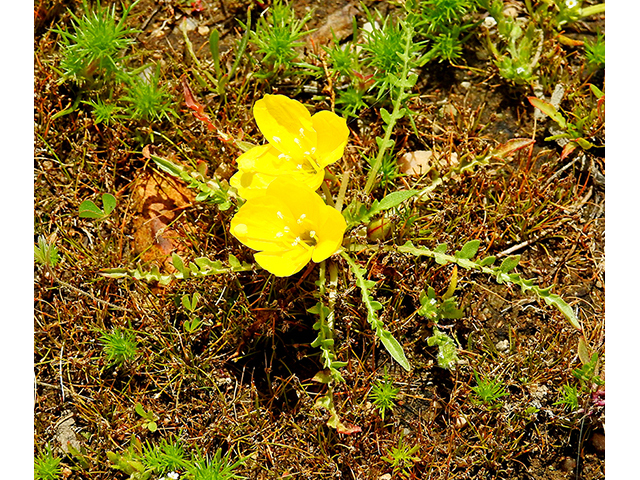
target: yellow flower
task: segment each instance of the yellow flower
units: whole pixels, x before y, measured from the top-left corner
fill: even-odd
[[[338,251],[341,245],[346,226],[346,222],[340,213],[332,207],[326,205],[320,196],[307,186],[301,184],[293,177],[277,177],[266,189],[264,195],[250,199],[242,206],[232,220],[230,230],[231,234],[248,247],[258,251],[254,256],[257,263],[264,269],[277,276],[283,277],[292,275],[302,269],[309,261],[320,262]]]
[[[349,133],[345,119],[329,111],[320,111],[311,116],[307,109],[299,102],[282,95],[267,95],[255,103],[253,111],[257,125],[267,140],[268,144],[252,148],[238,158],[238,172],[230,179],[230,184],[237,189],[240,196],[245,199],[261,196],[268,185],[276,178],[283,175],[289,175],[299,183],[306,185],[314,190],[320,186],[324,178],[324,168],[342,157]]]

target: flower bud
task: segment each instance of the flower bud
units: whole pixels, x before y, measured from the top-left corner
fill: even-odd
[[[370,221],[367,227],[367,239],[370,241],[383,241],[388,239],[393,230],[394,226],[393,222],[389,218],[383,217],[378,219]]]

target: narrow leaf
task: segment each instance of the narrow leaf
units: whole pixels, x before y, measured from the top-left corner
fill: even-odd
[[[376,332],[378,337],[392,357],[407,371],[411,371],[411,367],[407,359],[402,346],[392,335],[388,330],[380,330]]]
[[[520,255],[514,255],[508,257],[504,259],[499,268],[499,270],[503,273],[507,273],[514,269],[518,264],[520,259]]]
[[[496,158],[505,159],[512,154],[517,151],[530,146],[535,143],[535,139],[519,138],[509,139],[506,143],[500,145],[495,149],[491,152],[490,156]]]
[[[560,112],[558,112],[554,106],[550,103],[536,97],[527,97],[529,101],[534,107],[538,109],[553,120],[563,129],[566,127],[566,121]]]

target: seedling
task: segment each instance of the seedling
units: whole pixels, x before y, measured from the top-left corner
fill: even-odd
[[[311,32],[303,30],[304,26],[313,17],[309,12],[302,20],[297,19],[294,11],[287,3],[277,0],[258,21],[255,31],[251,32],[250,41],[262,56],[261,61],[262,67],[257,76],[261,78],[268,78],[278,74],[284,74],[291,71],[298,56],[298,49],[305,44],[299,40]],[[246,25],[241,24],[247,30],[251,29]]]
[[[200,298],[200,294],[198,292],[194,292],[191,298],[186,294],[182,296],[181,301],[183,308],[187,311],[190,318],[184,321],[183,327],[186,333],[193,334],[199,329],[202,324],[202,322],[199,318],[194,315],[197,310],[197,305]]]
[[[385,369],[385,373],[383,379],[376,382],[369,393],[369,397],[378,409],[382,420],[384,421],[386,410],[392,411],[395,406],[394,402],[400,390],[399,388],[395,388]]]
[[[103,219],[109,216],[116,207],[116,198],[110,194],[106,193],[102,195],[103,209],[101,209],[91,200],[86,200],[81,203],[79,207],[79,216],[82,218]]]
[[[471,388],[475,394],[476,399],[490,408],[495,408],[500,406],[500,404],[496,404],[497,400],[502,397],[509,395],[500,379],[479,378],[478,374],[474,370],[474,373],[477,385]]]
[[[158,121],[163,119],[170,119],[169,115],[177,116],[170,105],[170,96],[165,87],[160,84],[160,68],[157,64],[155,72],[151,73],[151,67],[147,67],[138,75],[133,75],[127,79],[128,86],[125,95],[120,99],[128,103],[124,108],[124,116],[134,119],[143,119],[149,121]]]
[[[61,472],[60,464],[61,459],[53,455],[51,448],[48,444],[47,447],[34,458],[34,480],[56,480],[60,478]]]
[[[34,246],[34,256],[36,261],[47,267],[54,268],[60,259],[57,247],[53,244],[49,244],[43,236],[38,236],[38,244]]]
[[[129,13],[139,0],[123,10],[120,21],[116,21],[116,3],[111,4],[111,8],[98,6],[92,12],[86,0],[83,0],[84,13],[81,18],[70,12],[74,29],[73,34],[56,28],[52,30],[61,35],[63,43],[63,57],[60,65],[63,73],[63,78],[71,78],[77,81],[93,80],[96,73],[109,76],[118,72],[126,59],[123,55],[124,50],[134,43],[133,35],[138,31],[125,26],[125,22]]]
[[[151,433],[157,431],[158,427],[156,421],[157,419],[155,415],[152,411],[145,411],[144,407],[140,403],[136,403],[135,408],[136,413],[142,417],[143,421],[142,426],[148,429]]]
[[[571,386],[566,384],[562,386],[561,396],[560,400],[554,403],[554,405],[564,405],[569,408],[570,411],[575,411],[579,408],[578,391],[576,386]]]
[[[101,341],[103,348],[103,352],[110,364],[115,365],[119,365],[127,361],[130,361],[134,359],[137,353],[137,342],[134,335],[131,333],[119,328],[115,328],[111,333],[104,332],[101,337]]]
[[[605,39],[604,35],[600,32],[598,32],[595,40],[591,41],[587,40],[585,43],[585,55],[589,64],[592,68],[597,69],[604,68],[605,64]]]
[[[415,463],[421,461],[420,457],[415,456],[415,454],[419,448],[418,444],[411,447],[403,443],[403,439],[401,436],[396,447],[392,447],[390,451],[388,451],[387,455],[382,457],[383,460],[391,464],[393,474],[399,474],[405,477],[409,477],[410,471]]]

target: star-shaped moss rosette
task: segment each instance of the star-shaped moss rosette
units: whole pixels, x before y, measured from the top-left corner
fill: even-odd
[[[328,110],[319,111],[312,116],[306,108],[299,102],[282,95],[266,95],[255,103],[253,111],[257,125],[269,144],[254,147],[238,158],[238,171],[230,180],[231,186],[235,187],[241,197],[248,200],[262,195],[269,184],[279,177],[285,175],[291,176],[297,182],[315,190],[320,186],[324,178],[324,168],[342,158],[349,134],[345,119]]]
[[[230,232],[242,243],[250,248],[258,251],[254,256],[256,261],[262,268],[279,277],[285,277],[297,273],[311,260],[318,262],[325,260],[340,249],[346,227],[346,222],[341,214],[334,208],[326,205],[320,196],[311,188],[299,182],[295,177],[285,176],[274,179],[261,196],[249,199],[239,210],[231,222]]]

